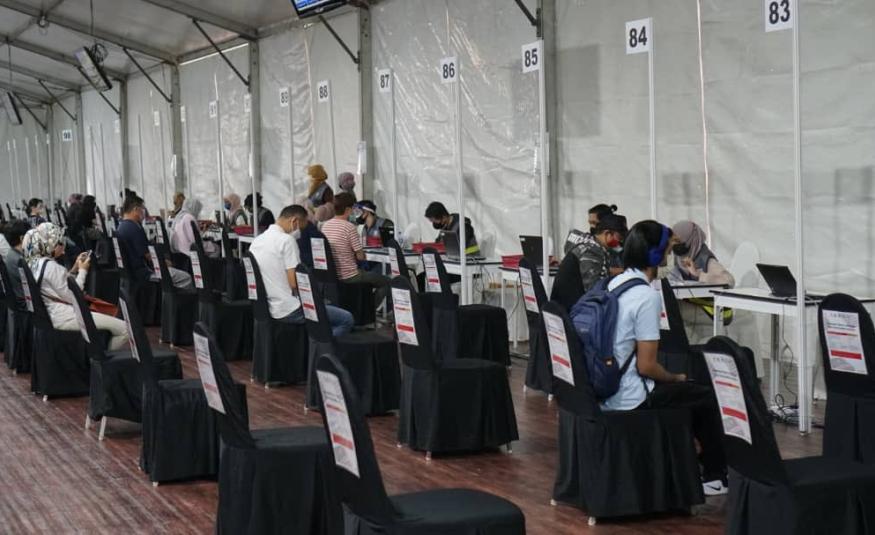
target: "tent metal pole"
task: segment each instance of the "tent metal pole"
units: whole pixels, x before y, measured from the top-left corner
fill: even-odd
[[[329,180],[336,192],[339,186],[338,181],[338,170],[336,152],[336,140],[333,97],[333,84],[329,83],[329,91],[328,108],[329,114],[330,140],[330,144],[332,163],[332,174]]]
[[[461,81],[457,79],[453,86],[455,117],[455,145],[458,185],[460,262],[461,280],[461,303],[465,305],[470,303],[469,289],[467,274],[467,242],[465,217],[464,192],[465,186],[462,147],[462,134],[461,121],[462,117],[461,92]],[[457,62],[457,76],[461,76],[461,69]]]
[[[401,226],[401,221],[399,199],[397,167],[397,135],[396,112],[396,100],[395,87],[394,70],[390,70],[390,98],[391,128],[390,133],[391,160],[391,167],[393,190],[393,215],[396,220],[396,229],[405,228]]]
[[[25,137],[25,145],[26,167],[27,171],[28,183],[29,199],[34,198],[33,186],[32,167],[31,162],[30,139],[29,137]]]
[[[220,214],[224,212],[224,180],[222,138],[221,126],[221,103],[219,97],[217,78],[214,72],[214,86],[216,101],[216,138],[217,142],[216,149],[217,168],[218,190],[218,207]],[[257,216],[256,199],[253,197],[253,227],[257,222]],[[225,248],[219,248],[223,251]]]
[[[95,147],[96,141],[95,139],[93,125],[88,125],[89,143],[89,148],[91,156],[91,164],[90,169],[91,177],[91,181],[86,189],[88,194],[95,195],[96,197],[96,162]]]
[[[105,140],[104,131],[102,123],[98,123],[98,127],[100,139],[101,170],[102,174],[103,189],[104,205],[107,206],[111,204],[110,197],[108,193],[107,182],[105,146]]]
[[[541,57],[538,72],[539,125],[540,192],[541,196],[540,200],[542,244],[542,258],[543,274],[542,278],[546,291],[550,293],[551,285],[551,279],[549,265],[550,250],[548,246],[550,239],[549,204],[550,200],[549,191],[549,170],[547,156],[547,145],[548,141],[546,107],[546,78],[544,61],[546,57],[543,52],[545,48],[543,38],[540,42]]]
[[[799,7],[802,2],[791,2],[795,8],[795,19],[792,30],[793,95],[794,131],[794,188],[795,210],[796,265],[797,277],[797,321],[796,326],[797,348],[799,352],[798,380],[799,398],[799,418],[798,425],[800,433],[809,433],[811,424],[811,403],[812,405],[809,355],[806,350],[806,319],[804,256],[803,191],[800,92],[800,22]]]
[[[51,204],[51,199],[43,195],[41,188],[41,174],[40,153],[39,147],[40,145],[39,138],[39,134],[34,134],[34,150],[35,154],[34,158],[36,165],[37,194],[41,197],[46,198],[47,204]]]
[[[290,84],[288,87],[289,100],[288,104],[289,136],[290,172],[290,188],[291,202],[296,204],[295,187],[295,163],[294,124],[294,108],[292,104],[292,87]]]
[[[7,149],[9,168],[10,189],[12,193],[13,201],[12,206],[16,206],[17,202],[15,199],[16,196],[15,191],[14,170],[13,163],[13,155],[11,146],[13,142],[7,141],[6,143]]]
[[[167,188],[167,172],[166,157],[163,115],[160,110],[157,110],[158,123],[156,126],[159,132],[160,152],[161,156],[162,178],[162,189],[163,199],[159,207],[159,211],[163,205],[165,208],[170,199]]]
[[[224,53],[222,49],[220,48],[203,28],[198,20],[192,17],[192,22],[221,58],[248,89],[250,85],[250,79],[243,76],[241,72],[237,68]]]
[[[649,107],[649,135],[650,143],[649,156],[650,176],[651,218],[656,220],[658,216],[657,208],[658,202],[657,196],[658,192],[656,164],[656,137],[655,114],[654,66],[654,58],[655,44],[651,43],[650,51],[647,53],[648,59],[648,85]],[[653,29],[653,23],[651,18],[651,40],[655,32]]]
[[[143,148],[142,131],[141,118],[141,114],[137,114],[138,145],[139,161],[140,179],[141,177],[140,186],[141,195],[145,195],[145,178],[144,167]]]
[[[18,154],[17,143],[15,139],[12,140],[13,154],[15,164],[15,171],[17,187],[17,199],[15,199],[15,205],[20,201],[23,194],[21,180],[20,166],[19,161]]]

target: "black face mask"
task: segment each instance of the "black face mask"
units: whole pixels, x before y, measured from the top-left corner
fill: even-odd
[[[357,224],[362,225],[366,224],[366,217],[361,217],[356,220],[356,222]]]
[[[432,225],[435,230],[439,230],[443,229],[443,225],[441,223],[433,222]]]
[[[597,231],[596,228],[597,227],[590,227],[589,231],[590,235],[595,236]]]
[[[690,247],[687,244],[681,243],[674,245],[672,249],[674,255],[679,257],[683,257],[688,255],[690,251]]]

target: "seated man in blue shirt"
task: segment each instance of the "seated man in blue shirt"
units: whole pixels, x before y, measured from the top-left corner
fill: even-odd
[[[153,273],[151,259],[148,248],[149,242],[142,225],[146,212],[143,199],[135,195],[131,195],[126,198],[122,207],[122,217],[115,234],[126,253],[124,260],[128,273],[131,278],[131,292],[135,291],[140,285],[149,280]],[[189,289],[193,287],[193,280],[190,274],[172,267],[168,267],[174,287]]]
[[[301,227],[296,241],[299,249],[301,263],[308,267],[309,269],[313,269],[313,259],[311,243],[311,238],[320,238],[325,239],[325,236],[311,220],[307,219],[303,227]]]

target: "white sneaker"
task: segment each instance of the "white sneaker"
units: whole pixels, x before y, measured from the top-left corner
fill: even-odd
[[[728,493],[728,487],[722,480],[719,479],[711,481],[705,482],[704,481],[703,486],[704,495],[709,497],[714,496],[724,495]]]

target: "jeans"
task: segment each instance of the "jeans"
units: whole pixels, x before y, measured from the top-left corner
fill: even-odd
[[[693,433],[701,446],[700,460],[702,465],[704,482],[726,478],[726,460],[722,442],[723,430],[721,418],[715,395],[711,386],[692,383],[658,383],[650,394],[647,400],[640,405],[639,409],[658,408],[690,408]]]
[[[352,314],[344,309],[331,305],[326,304],[325,307],[329,323],[332,329],[332,333],[335,338],[341,336],[350,332],[354,325],[354,318]],[[306,321],[302,307],[298,307],[297,309],[286,317],[277,319],[277,321],[294,324],[303,325]]]

